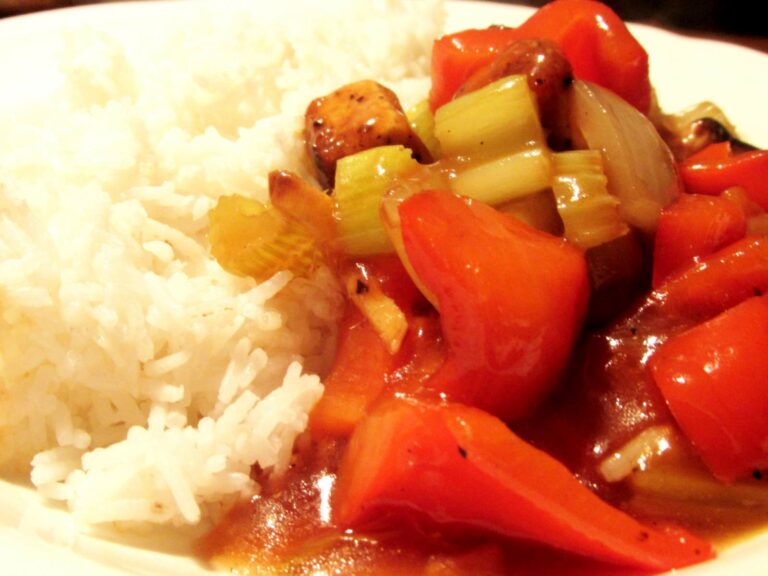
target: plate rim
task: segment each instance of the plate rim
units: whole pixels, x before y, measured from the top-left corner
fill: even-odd
[[[34,546],[46,546],[42,559],[32,556],[20,556],[18,560],[43,561],[50,556],[50,567],[61,571],[63,562],[72,563],[75,572],[59,572],[63,574],[89,574],[107,576],[117,576],[129,573],[153,573],[141,568],[137,570],[127,561],[118,569],[93,558],[99,558],[98,546],[91,546],[90,556],[74,552],[75,546],[72,542],[47,540],[25,515],[29,514],[30,499],[40,500],[32,487],[17,484],[0,477],[0,546],[6,556],[10,545],[11,554],[28,552],[17,536]],[[106,23],[107,28],[125,16],[140,18],[139,12],[153,11],[153,15],[193,9],[196,5],[211,4],[211,0],[159,0],[150,3],[140,0],[129,0],[113,3],[75,6],[0,19],[0,35],[5,36],[5,40],[37,34],[54,27],[71,24]],[[768,557],[768,529],[728,547],[717,561],[688,568],[677,572],[692,576],[714,576],[722,570],[760,570]],[[679,32],[638,23],[630,23],[630,27],[638,36],[642,43],[675,42],[693,43],[708,50],[724,51],[768,63],[768,55],[748,47],[715,39],[694,37]],[[514,18],[523,18],[534,11],[531,7],[478,0],[448,0],[446,5],[450,23],[452,11],[478,12],[482,16],[491,12],[502,11]],[[29,574],[29,566],[8,566],[6,557],[5,574]],[[130,555],[134,553],[141,554],[148,551],[118,544],[113,545]],[[41,502],[38,509],[55,513],[60,512]],[[192,566],[188,565],[181,573],[189,574]],[[721,565],[723,559],[730,563],[726,566]],[[220,4],[236,6],[237,2]],[[95,537],[84,535],[85,541]],[[768,138],[768,129],[763,137]],[[206,570],[200,574],[211,574]],[[111,544],[103,548],[111,549]]]

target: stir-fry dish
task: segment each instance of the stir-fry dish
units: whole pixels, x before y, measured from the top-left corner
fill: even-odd
[[[768,521],[768,296],[768,219],[768,154],[738,139],[723,112],[707,102],[679,115],[666,115],[656,105],[644,49],[609,7],[589,0],[556,0],[518,26],[468,30],[438,38],[433,45],[431,90],[420,105],[404,111],[396,94],[371,78],[343,86],[308,103],[305,120],[306,155],[316,166],[316,181],[281,170],[269,175],[269,205],[236,195],[223,197],[209,215],[212,252],[227,271],[262,280],[287,267],[298,277],[324,266],[334,270],[347,295],[335,360],[288,471],[277,475],[253,468],[266,489],[234,507],[199,545],[202,555],[218,566],[291,573],[526,574],[654,574],[712,559],[721,544]]]

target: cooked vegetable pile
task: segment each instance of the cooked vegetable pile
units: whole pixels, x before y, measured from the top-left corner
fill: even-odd
[[[590,0],[556,0],[518,27],[465,31],[435,40],[430,98],[406,113],[393,92],[370,79],[349,84],[309,104],[304,133],[320,186],[283,171],[271,174],[269,206],[238,196],[223,198],[209,216],[212,250],[225,269],[262,280],[287,267],[299,276],[323,265],[335,268],[349,297],[335,364],[325,380],[325,394],[313,413],[305,449],[297,454],[296,468],[253,502],[236,508],[203,545],[219,562],[336,568],[417,573],[507,573],[509,567],[565,573],[660,572],[707,560],[715,554],[711,538],[768,520],[768,492],[762,479],[768,466],[768,240],[765,235],[768,203],[768,154],[738,140],[721,111],[707,103],[678,116],[664,115],[654,102],[645,51],[609,7]],[[280,526],[266,527],[277,510]]]

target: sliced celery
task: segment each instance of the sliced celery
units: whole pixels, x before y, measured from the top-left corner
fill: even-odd
[[[440,143],[444,156],[480,158],[493,158],[527,147],[539,147],[544,140],[543,132],[539,121],[534,97],[528,86],[526,76],[517,75],[503,78],[479,90],[469,93],[446,104],[435,112],[435,134]]]
[[[209,213],[209,239],[213,255],[224,269],[234,274],[252,277],[259,281],[264,281],[280,271],[289,270],[299,276],[306,275],[323,261],[323,255],[311,232],[299,222],[287,217],[274,207],[242,196],[235,195],[220,198],[217,204]]]
[[[548,155],[540,149],[533,149],[507,155],[458,170],[451,184],[452,190],[457,194],[475,199],[492,205],[497,204],[539,192],[549,187],[551,180],[551,166]]]
[[[370,149],[341,159],[337,165],[335,195],[338,238],[342,249],[348,254],[360,256],[393,251],[393,247],[380,219],[379,210],[380,203],[384,194],[397,178],[418,167],[418,163],[412,158],[410,150],[402,146],[394,145]]]
[[[450,102],[439,108],[435,114],[435,134],[440,143],[443,158],[454,160],[455,176],[451,183],[451,189],[458,194],[495,205],[549,189],[551,180],[551,167],[550,154],[538,116],[535,98],[530,90],[525,76],[516,75],[504,78]]]
[[[430,108],[428,100],[423,100],[405,112],[412,129],[429,151],[432,158],[438,160],[441,156],[440,144],[436,137],[434,132],[435,124],[434,116]]]
[[[608,192],[607,181],[604,171],[601,152],[594,150],[578,150],[552,154],[554,175],[551,186],[557,202],[558,211],[564,223],[566,238],[585,249],[602,244],[627,233],[628,229],[619,212],[619,200]]]

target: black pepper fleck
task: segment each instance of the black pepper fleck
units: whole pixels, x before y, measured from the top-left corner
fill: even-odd
[[[461,457],[465,459],[467,458],[467,453],[466,449],[461,446],[458,446],[458,451]]]

